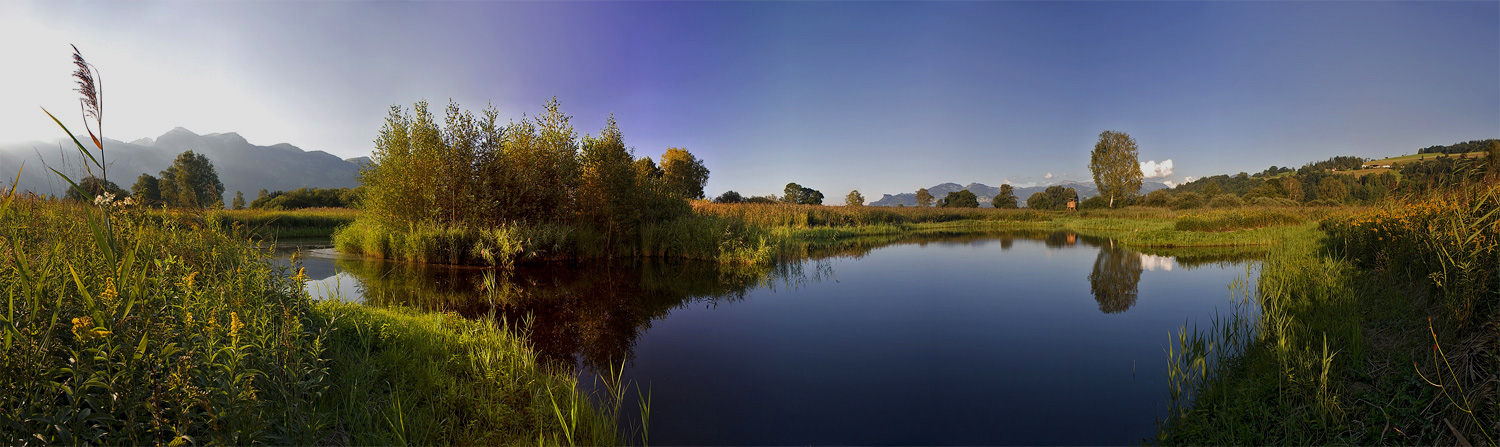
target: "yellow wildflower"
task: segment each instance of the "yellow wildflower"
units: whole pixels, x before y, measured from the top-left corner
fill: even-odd
[[[107,305],[111,304],[118,296],[118,294],[113,277],[107,277],[105,289],[100,295],[100,300]]]
[[[298,269],[297,274],[291,279],[299,282],[306,281],[310,279],[305,273],[305,267]]]
[[[72,332],[79,340],[88,340],[113,334],[112,332],[95,326],[95,322],[88,316],[77,317],[72,319]]]
[[[231,312],[231,321],[229,327],[229,335],[233,338],[237,339],[239,330],[243,328],[243,324],[238,317],[237,312]]]

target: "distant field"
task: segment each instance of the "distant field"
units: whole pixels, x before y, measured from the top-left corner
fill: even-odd
[[[1390,165],[1394,168],[1400,165],[1426,159],[1438,158],[1442,154],[1414,154],[1371,161],[1366,163],[1366,165]],[[1467,157],[1472,158],[1481,158],[1485,156],[1485,152],[1471,152],[1463,154],[1451,154],[1450,157],[1457,158]]]

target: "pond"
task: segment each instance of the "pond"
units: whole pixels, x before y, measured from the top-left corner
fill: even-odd
[[[624,377],[650,392],[650,443],[660,445],[872,444],[877,445],[1137,444],[1152,437],[1168,408],[1167,349],[1170,334],[1187,325],[1206,326],[1215,314],[1231,310],[1230,282],[1251,275],[1252,253],[1210,252],[1141,254],[1109,241],[1056,231],[912,237],[850,242],[839,247],[804,251],[798,260],[757,268],[656,261],[571,263],[498,272],[343,258],[327,250],[314,250],[303,261],[313,296],[454,311],[470,317],[528,321],[534,345],[549,362],[578,368],[584,376],[624,365]],[[496,285],[489,294],[480,291],[487,273]]]

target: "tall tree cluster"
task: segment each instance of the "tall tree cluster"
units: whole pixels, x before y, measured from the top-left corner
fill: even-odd
[[[161,172],[157,182],[157,191],[162,202],[169,206],[176,207],[223,209],[223,194],[225,189],[212,163],[203,155],[189,150],[178,155],[171,166]]]
[[[449,103],[440,124],[425,101],[416,103],[409,111],[399,106],[392,107],[375,142],[371,163],[360,171],[360,182],[366,188],[362,204],[371,216],[380,216],[383,224],[401,226],[420,223],[490,226],[516,222],[581,224],[599,228],[610,234],[634,231],[641,222],[666,220],[690,212],[686,199],[702,197],[709,170],[686,149],[670,148],[659,166],[649,157],[636,158],[612,115],[598,134],[579,136],[554,97],[539,115],[501,125],[497,109],[491,107],[476,114]]]

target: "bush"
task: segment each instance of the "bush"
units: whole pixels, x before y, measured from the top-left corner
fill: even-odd
[[[1202,208],[1205,203],[1203,195],[1195,192],[1188,192],[1175,195],[1169,206],[1173,209],[1193,209]]]
[[[1174,198],[1171,190],[1165,189],[1160,190],[1152,191],[1144,196],[1140,203],[1141,205],[1153,207],[1168,207]]]
[[[1213,197],[1209,202],[1208,205],[1213,208],[1236,208],[1244,206],[1244,202],[1240,197],[1233,194],[1222,194]]]
[[[1084,210],[1105,209],[1109,208],[1109,201],[1101,196],[1095,196],[1084,200],[1078,205],[1080,210]]]
[[[1215,232],[1259,228],[1282,225],[1294,225],[1302,223],[1304,219],[1297,213],[1279,210],[1235,210],[1210,212],[1205,214],[1194,214],[1180,217],[1174,224],[1175,230],[1184,231]]]
[[[1299,206],[1298,203],[1289,199],[1277,197],[1256,197],[1249,200],[1249,204],[1253,206],[1270,207],[1292,207]]]

